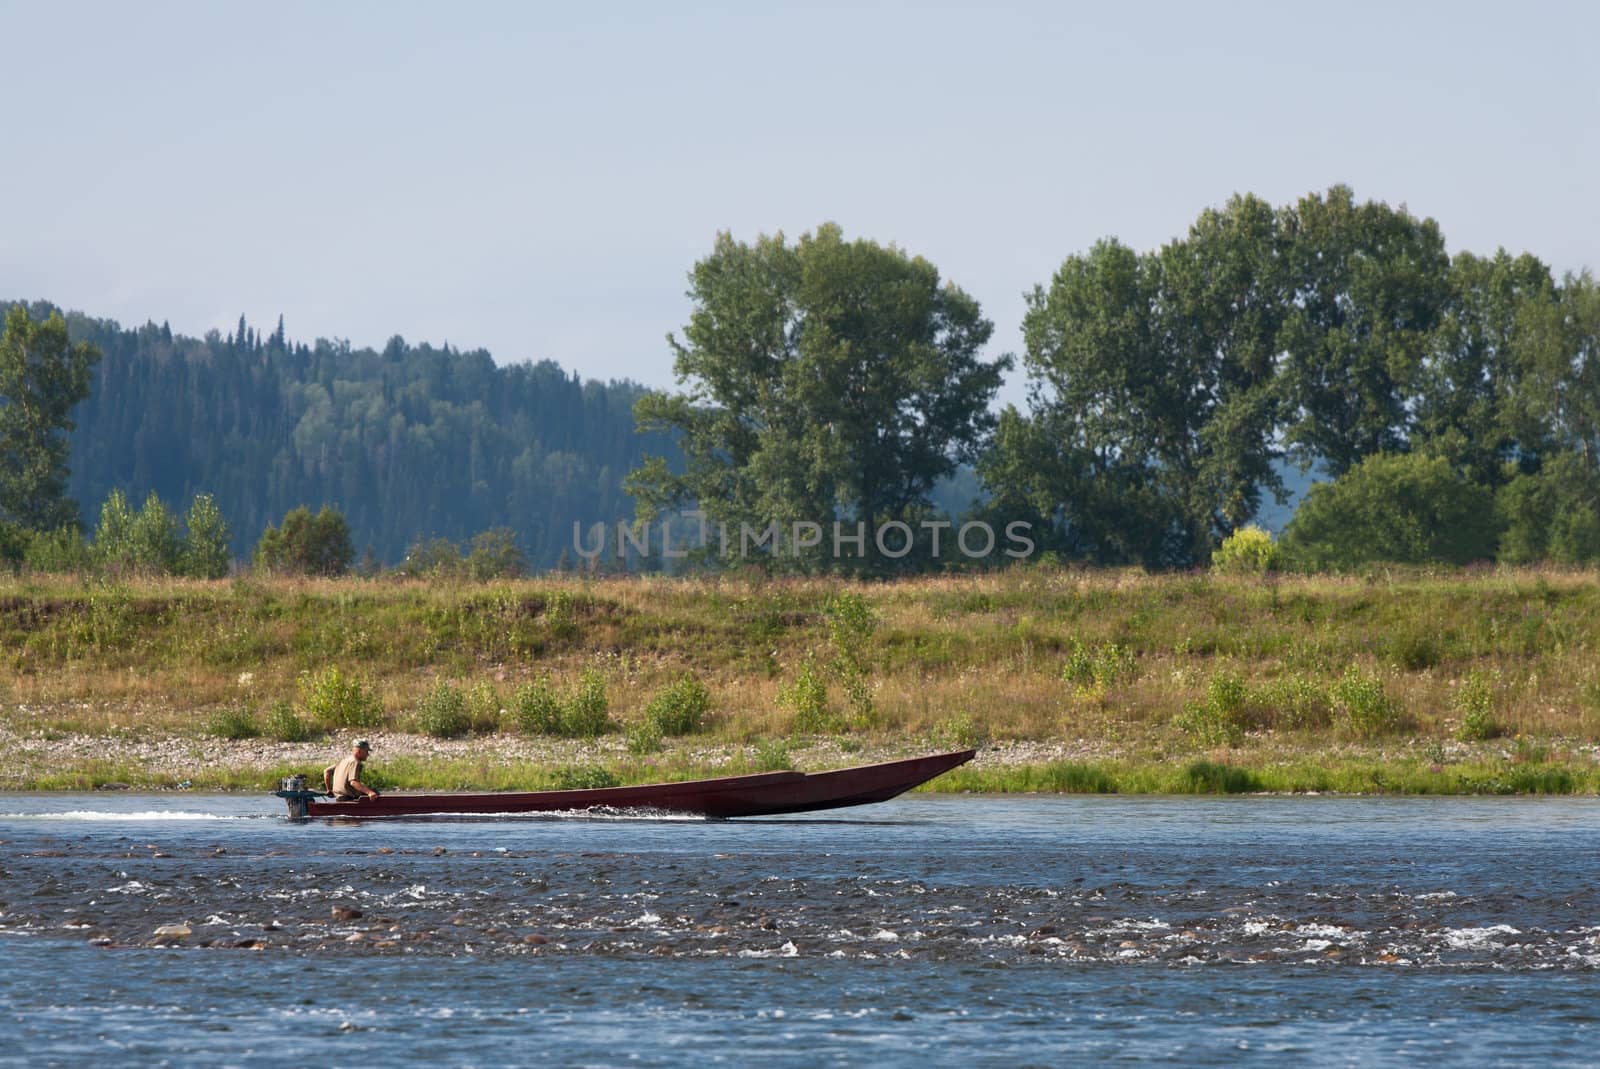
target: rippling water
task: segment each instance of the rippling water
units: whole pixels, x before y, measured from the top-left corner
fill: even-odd
[[[0,1064],[83,1064],[108,1058],[204,1065],[367,1058],[488,1066],[548,1057],[554,1064],[829,1063],[1056,1064],[1089,1057],[1232,1064],[1255,1057],[1339,1064],[1494,1061],[1592,1063],[1600,1011],[1600,806],[1592,800],[1250,798],[1182,799],[917,797],[834,816],[752,821],[574,817],[288,825],[272,798],[184,795],[0,796],[0,1033]]]

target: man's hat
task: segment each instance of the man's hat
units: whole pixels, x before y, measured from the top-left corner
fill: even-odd
[[[368,741],[364,739],[359,739],[354,744],[354,748],[370,750],[371,747]]]

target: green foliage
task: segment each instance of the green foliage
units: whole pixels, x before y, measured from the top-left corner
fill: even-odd
[[[314,517],[306,507],[301,506],[286,513],[281,528],[267,525],[254,554],[257,566],[279,573],[330,576],[345,575],[354,557],[354,549],[348,525],[341,513],[325,505]]]
[[[408,550],[404,559],[396,570],[399,574],[413,578],[452,578],[464,574],[465,566],[459,550],[453,542],[444,538],[418,539]]]
[[[136,565],[132,531],[135,517],[120,489],[112,489],[102,504],[93,540],[93,551],[96,562],[102,567],[115,572],[129,571]]]
[[[630,725],[626,732],[625,743],[628,753],[636,755],[646,755],[660,752],[663,748],[663,732],[657,724],[647,717]]]
[[[1456,736],[1463,741],[1480,741],[1494,738],[1503,733],[1503,728],[1496,719],[1493,680],[1481,670],[1475,669],[1468,674],[1454,697],[1452,705],[1459,718]]]
[[[570,737],[591,738],[606,734],[615,727],[609,716],[609,704],[604,677],[596,668],[584,668],[563,710],[562,733]]]
[[[497,730],[509,710],[503,709],[500,693],[489,680],[479,680],[468,688],[464,696],[465,710],[470,731],[487,734]]]
[[[1278,570],[1278,552],[1270,533],[1252,524],[1237,530],[1225,538],[1212,557],[1212,569],[1226,574],[1261,575]]]
[[[1093,698],[1103,697],[1109,688],[1136,678],[1138,674],[1137,658],[1131,648],[1111,642],[1101,643],[1090,649],[1075,637],[1062,672],[1063,681],[1072,684],[1080,697]]]
[[[844,725],[842,718],[830,707],[825,680],[813,654],[808,653],[802,662],[794,682],[779,687],[778,704],[793,714],[793,730],[800,733],[813,734],[826,734],[840,731]]]
[[[78,506],[66,496],[68,441],[65,435],[75,429],[71,411],[91,393],[91,372],[102,356],[93,343],[69,341],[67,323],[57,312],[37,323],[20,303],[9,308],[0,337],[0,522],[35,531],[78,525]]]
[[[838,226],[826,223],[791,246],[781,234],[745,244],[721,233],[710,255],[694,265],[689,286],[693,309],[681,341],[674,337],[675,374],[688,393],[644,395],[634,408],[640,429],[676,433],[685,461],[680,467],[658,454],[632,472],[625,483],[645,521],[695,503],[710,523],[763,530],[776,523],[787,543],[797,521],[830,533],[843,504],[868,531],[862,561],[851,546],[835,561],[829,539],[808,551],[786,543],[781,550],[796,566],[900,568],[903,563],[878,553],[873,534],[884,520],[907,520],[930,506],[933,486],[974,453],[993,420],[988,407],[1010,358],[984,363],[980,354],[993,329],[974,299],[941,279],[932,263],[868,241],[846,242]]]
[[[989,741],[988,728],[965,709],[945,718],[935,729],[933,737],[937,744],[954,749],[978,749]]]
[[[758,739],[754,746],[753,766],[757,772],[780,771],[788,771],[794,769],[789,743],[782,738]]]
[[[563,735],[563,713],[561,701],[553,689],[547,676],[542,676],[519,688],[514,696],[512,713],[517,729],[524,734],[547,735]]]
[[[1289,728],[1308,728],[1326,723],[1329,714],[1326,689],[1301,674],[1274,679],[1262,689],[1259,700],[1278,726]]]
[[[207,721],[206,732],[219,738],[230,740],[239,740],[259,737],[262,733],[250,710],[243,705],[233,704],[216,711]]]
[[[1493,557],[1496,534],[1492,494],[1484,487],[1463,481],[1443,458],[1406,454],[1369,456],[1335,482],[1314,484],[1290,521],[1280,547],[1286,556],[1300,566],[1316,569],[1343,569],[1370,562],[1464,564]]]
[[[877,626],[877,618],[871,607],[860,594],[845,592],[831,598],[824,611],[832,653],[832,668],[839,678],[849,704],[851,725],[862,729],[871,725],[876,714],[869,677],[868,648]]]
[[[1342,677],[1331,686],[1329,694],[1335,721],[1355,738],[1370,739],[1393,733],[1401,727],[1403,720],[1400,709],[1390,697],[1381,678],[1364,673],[1351,664]]]
[[[610,788],[620,786],[622,782],[617,775],[602,766],[589,765],[585,766],[571,766],[558,769],[553,776],[554,790],[588,790]]]
[[[1225,665],[1215,668],[1208,679],[1205,700],[1199,703],[1189,703],[1173,723],[1198,744],[1209,746],[1234,745],[1242,738],[1246,724],[1246,712],[1249,695],[1243,676],[1234,668]]]
[[[262,730],[266,736],[280,742],[300,742],[309,740],[315,733],[314,729],[296,714],[291,704],[286,700],[279,699],[272,704],[264,719]]]
[[[317,673],[303,672],[299,678],[300,702],[311,722],[327,728],[366,728],[381,725],[384,715],[381,704],[372,689],[359,678],[344,673],[336,666],[330,666]]]
[[[92,548],[84,538],[82,531],[77,526],[65,526],[50,532],[34,532],[28,541],[24,562],[29,570],[37,573],[60,574],[89,572],[93,567],[94,561]]]
[[[516,532],[511,528],[501,526],[480,532],[473,537],[465,565],[467,572],[472,579],[479,581],[516,578],[525,575],[528,567],[527,557],[519,546]]]
[[[177,518],[152,491],[137,514],[133,516],[128,533],[127,550],[129,563],[137,573],[149,575],[170,575],[177,571],[182,544],[179,534]]]
[[[1500,559],[1509,563],[1526,563],[1545,560],[1567,564],[1588,564],[1600,559],[1600,471],[1577,455],[1562,453],[1546,459],[1537,473],[1517,475],[1499,490],[1496,503],[1504,529],[1500,542]]]
[[[0,567],[13,572],[19,569],[26,559],[33,539],[25,528],[5,520],[0,520]]]
[[[420,701],[414,717],[415,729],[422,733],[437,738],[456,738],[467,734],[471,726],[465,699],[460,690],[448,681],[441,679]]]
[[[195,578],[220,579],[228,574],[231,557],[229,546],[231,536],[227,523],[211,494],[195,494],[185,518],[185,535],[179,556],[179,569],[182,574]]]
[[[645,709],[645,721],[666,736],[680,736],[698,733],[703,730],[711,702],[709,691],[694,675],[688,674],[679,678],[650,700]]]

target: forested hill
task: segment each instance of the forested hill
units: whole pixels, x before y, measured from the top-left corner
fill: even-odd
[[[396,336],[380,352],[320,338],[313,346],[287,341],[282,324],[263,334],[241,319],[235,332],[195,339],[151,323],[133,330],[71,312],[67,317],[72,340],[91,341],[103,351],[91,394],[74,412],[69,489],[90,525],[109,491],[120,487],[136,505],[153,489],[170,506],[182,510],[195,492],[211,492],[231,525],[233,552],[246,557],[266,525],[297,505],[333,504],[345,512],[359,554],[369,545],[381,560],[396,564],[419,536],[464,539],[493,526],[512,527],[534,568],[554,565],[572,540],[572,525],[633,516],[620,480],[649,453],[673,452],[662,436],[636,434],[632,407],[645,388],[631,382],[581,381],[552,362],[497,366],[488,352],[408,344]],[[51,309],[37,304],[29,310],[38,319]]]

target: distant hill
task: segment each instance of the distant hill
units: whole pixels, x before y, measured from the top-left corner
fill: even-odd
[[[419,535],[463,541],[490,526],[512,527],[534,567],[552,567],[572,541],[572,526],[633,516],[620,480],[648,453],[676,454],[668,438],[635,433],[632,406],[645,388],[629,381],[584,381],[551,362],[497,366],[488,352],[409,344],[397,335],[380,351],[322,338],[310,345],[288,341],[282,324],[263,334],[241,318],[235,332],[195,338],[174,334],[164,323],[125,329],[113,321],[67,313],[70,334],[103,350],[90,397],[75,410],[69,489],[91,526],[108,491],[120,487],[136,506],[153,489],[170,506],[182,510],[196,491],[212,492],[232,527],[234,554],[248,556],[265,525],[299,504],[338,506],[349,520],[358,554],[369,546],[382,561],[396,564]],[[50,305],[34,304],[31,314],[48,315]]]

